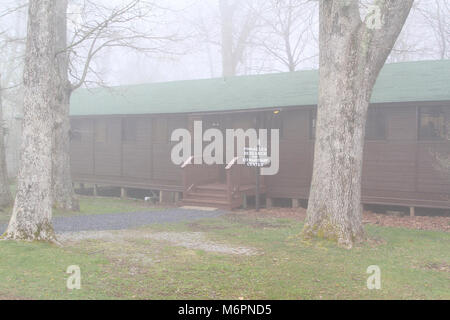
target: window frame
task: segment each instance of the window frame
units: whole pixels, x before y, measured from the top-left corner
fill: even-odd
[[[76,120],[71,123],[70,132],[70,140],[71,142],[82,143],[83,141],[83,136],[82,123],[80,120]]]
[[[388,118],[385,110],[379,107],[370,107],[370,105],[367,112],[367,116],[365,130],[365,140],[368,141],[383,141],[387,140],[387,132],[388,124],[387,120]],[[370,118],[370,114],[371,112],[378,116],[379,115],[383,116],[382,117],[381,122],[383,127],[382,134],[381,136],[371,137],[369,137],[368,132],[368,127]]]
[[[445,111],[445,106],[419,106],[417,109],[417,140],[419,141],[430,142],[437,142],[446,141],[449,133],[448,130],[449,130],[448,125],[449,119],[446,118],[450,116]],[[424,137],[422,134],[422,118],[423,110],[425,110],[426,109],[431,110],[436,109],[440,109],[440,113],[442,114],[443,118],[444,135],[439,135],[435,137]]]
[[[268,133],[270,134],[272,129],[278,129],[279,131],[279,140],[284,139],[284,127],[283,123],[282,112],[277,113],[271,112],[267,118],[267,125]]]
[[[315,141],[314,140],[316,139],[317,123],[317,108],[315,109],[310,109],[309,112],[309,117],[308,126],[309,126],[308,130],[309,140]]]
[[[109,130],[108,121],[105,119],[96,119],[94,123],[94,142],[97,143],[108,143],[109,138],[108,140]],[[99,127],[100,124],[104,126],[103,128],[104,130],[104,140],[99,140],[99,134],[98,134],[100,126]]]
[[[133,117],[124,117],[126,118],[122,118],[122,142],[124,143],[133,144],[137,143],[138,129],[137,131],[138,125],[138,119]],[[129,131],[130,129],[131,127],[131,131]]]
[[[164,117],[154,117],[152,121],[152,141],[155,143],[167,143],[167,140],[171,138],[169,137],[168,136],[168,119]]]

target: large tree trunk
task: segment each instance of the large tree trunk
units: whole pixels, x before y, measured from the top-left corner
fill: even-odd
[[[1,76],[0,78],[0,208],[5,207],[11,204],[11,195],[9,186],[6,162],[4,135],[4,130],[2,102],[2,97]]]
[[[52,144],[53,110],[60,101],[56,101],[57,73],[55,59],[56,52],[55,47],[55,8],[57,0],[34,0],[29,2],[28,15],[28,28],[25,58],[24,79],[24,111],[21,162],[18,177],[17,193],[12,216],[4,237],[7,239],[53,241],[55,237],[51,221],[52,215]]]
[[[69,116],[70,110],[70,105],[71,85],[68,79],[69,60],[67,49],[67,12],[68,0],[57,0],[57,14],[56,18],[57,34],[56,39],[57,53],[57,60],[59,75],[58,94],[61,98],[61,104],[57,106],[55,114],[53,150],[53,201],[54,207],[66,210],[75,211],[79,211],[79,204],[74,192],[71,175],[70,158],[70,120]]]
[[[357,1],[329,1],[321,0],[320,5],[320,81],[314,166],[307,217],[303,233],[306,237],[318,236],[336,241],[343,247],[351,248],[354,242],[364,239],[364,232],[362,224],[361,181],[366,115],[372,91],[380,70],[384,64],[400,32],[412,5],[412,0],[387,0],[381,8],[383,23],[381,29],[369,29],[366,23],[361,20]]]

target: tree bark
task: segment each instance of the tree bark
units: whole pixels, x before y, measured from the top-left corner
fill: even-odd
[[[52,137],[54,108],[62,101],[57,101],[57,80],[58,74],[55,60],[56,50],[55,41],[56,33],[55,26],[56,0],[35,0],[29,2],[28,15],[28,30],[25,56],[24,79],[24,108],[23,131],[21,151],[21,163],[18,176],[18,182],[16,198],[11,219],[4,238],[19,240],[28,240],[53,241],[55,237],[51,221],[52,215]]]
[[[343,247],[351,248],[354,242],[364,240],[364,231],[362,223],[361,182],[366,117],[372,91],[380,70],[384,64],[400,32],[412,6],[412,0],[389,0],[382,2],[381,10],[383,23],[381,29],[369,29],[367,24],[361,20],[357,0],[341,1],[321,0],[320,5],[320,70],[319,97],[313,174],[306,222],[303,232],[305,237],[317,236],[335,241]]]
[[[5,132],[4,134],[2,101],[2,97],[1,76],[0,78],[0,208],[5,207],[11,204],[11,200],[12,200],[10,191],[7,171],[6,162],[6,151],[4,138]]]
[[[61,99],[61,103],[57,106],[55,114],[53,145],[53,204],[55,208],[73,211],[79,211],[79,203],[75,195],[72,182],[70,160],[70,99],[72,88],[68,78],[69,60],[67,49],[67,14],[68,0],[58,0],[56,6],[56,49],[58,54],[56,55],[59,76],[58,91],[58,95]]]

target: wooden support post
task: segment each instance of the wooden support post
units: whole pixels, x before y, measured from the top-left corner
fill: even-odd
[[[128,194],[127,196],[127,189],[123,187],[121,189],[121,198],[123,199],[127,198]]]
[[[266,198],[266,208],[268,208],[268,209],[273,207],[273,199],[271,198]]]
[[[247,209],[248,207],[248,198],[246,194],[243,194],[243,204],[242,202],[243,209]]]
[[[415,207],[411,206],[413,207],[410,207],[410,216],[413,217],[415,216]]]
[[[182,196],[182,192],[175,192],[175,203],[177,203],[181,200]]]
[[[297,208],[300,207],[300,203],[299,199],[292,199],[292,206],[293,208]]]
[[[98,196],[98,186],[95,184],[93,188],[93,196],[96,197]]]

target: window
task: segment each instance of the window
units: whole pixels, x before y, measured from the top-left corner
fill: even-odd
[[[107,142],[108,130],[107,123],[105,120],[101,119],[95,121],[95,135],[94,133],[96,143],[105,143]]]
[[[153,130],[153,137],[154,142],[159,143],[166,143],[167,141],[167,132],[168,126],[167,119],[163,118],[155,118],[153,121],[152,132]]]
[[[386,137],[386,118],[385,114],[382,110],[378,109],[369,109],[367,121],[366,126],[366,139],[371,140],[384,140]],[[309,136],[310,134],[310,139],[314,140],[316,136],[317,118],[317,110],[310,110],[310,123],[309,130],[310,128]]]
[[[131,118],[124,118],[122,122],[122,141],[125,142],[136,142],[137,140],[137,127],[138,123],[137,119]]]
[[[82,142],[83,135],[82,134],[82,126],[80,122],[81,121],[74,121],[73,123],[72,121],[70,135],[71,141],[76,142]]]
[[[185,118],[175,117],[173,118],[169,118],[167,121],[167,136],[166,138],[168,142],[171,142],[171,138],[173,131],[178,130],[176,129],[186,128],[186,122]]]
[[[444,140],[447,136],[447,128],[445,111],[443,107],[423,107],[419,109],[419,140]]]
[[[386,118],[385,114],[382,110],[377,108],[369,107],[367,118],[366,127],[366,131],[365,136],[367,140],[384,140],[386,137]]]
[[[316,132],[317,114],[317,110],[311,110],[310,113],[310,118],[309,133],[310,139],[314,140],[316,136]]]
[[[279,138],[282,139],[283,139],[283,124],[282,113],[278,112],[277,113],[273,113],[268,115],[267,124],[267,129],[269,129],[269,135],[271,129],[278,129],[279,131]]]

